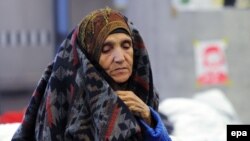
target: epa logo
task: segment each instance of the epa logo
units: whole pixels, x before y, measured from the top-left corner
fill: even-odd
[[[243,136],[247,137],[247,131],[231,131],[231,136],[233,136],[237,138]]]
[[[250,136],[248,134],[250,131],[250,125],[227,125],[227,141],[250,141]]]

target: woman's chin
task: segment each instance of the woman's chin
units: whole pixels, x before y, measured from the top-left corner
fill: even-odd
[[[127,80],[128,82],[129,76],[124,75],[122,76],[116,77],[112,77],[115,82],[118,83],[125,83]]]

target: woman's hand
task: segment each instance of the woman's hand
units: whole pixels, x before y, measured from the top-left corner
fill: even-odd
[[[142,118],[143,119],[144,119],[147,124],[151,125],[151,116],[149,107],[136,95],[135,96],[134,92],[130,91],[116,91],[116,93],[119,97],[127,106],[133,114]]]

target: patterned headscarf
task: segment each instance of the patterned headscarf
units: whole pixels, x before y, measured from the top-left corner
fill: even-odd
[[[98,68],[97,64],[93,64],[89,56],[93,56],[93,54],[98,54],[96,50],[100,49],[96,42],[90,43],[94,39],[99,39],[99,35],[105,38],[111,30],[100,35],[101,31],[96,28],[90,28],[91,30],[85,31],[93,24],[84,24],[90,17],[94,18],[102,13],[106,13],[106,10],[100,10],[104,12],[97,11],[86,17],[81,24],[72,31],[63,42],[55,57],[54,61],[47,67],[41,78],[28,106],[23,120],[20,126],[14,135],[12,141],[34,140],[45,141],[83,141],[116,141],[120,140],[135,141],[143,140],[142,130],[138,122],[138,118],[130,112],[128,108],[123,102],[115,93],[111,83],[104,77]],[[133,74],[130,79],[130,84],[129,89],[139,96],[146,104],[156,110],[158,107],[158,96],[154,89],[150,64],[147,52],[139,32],[130,24],[121,28],[130,31],[133,42],[134,52],[134,59]],[[109,9],[108,14],[120,16],[109,21],[120,21],[124,22],[126,18]],[[93,36],[98,38],[94,38],[84,33],[89,33],[94,30]],[[94,24],[97,28],[98,22]],[[105,26],[100,26],[103,30]]]

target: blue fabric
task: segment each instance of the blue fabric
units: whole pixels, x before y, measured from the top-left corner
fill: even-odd
[[[150,107],[150,111],[151,113],[152,119],[155,123],[155,127],[153,127],[153,128],[148,125],[144,120],[140,119],[139,121],[143,130],[144,141],[172,141],[170,137],[169,136],[164,124],[161,119],[159,114]]]

